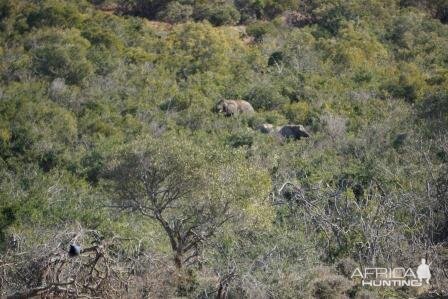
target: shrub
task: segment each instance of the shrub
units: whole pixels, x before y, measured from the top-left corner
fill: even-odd
[[[94,46],[90,48],[86,58],[94,65],[95,69],[95,73],[101,75],[105,75],[111,72],[117,67],[117,60],[112,56],[111,51],[102,45]],[[126,55],[131,56],[128,51]],[[132,58],[128,59],[131,60]]]
[[[168,111],[172,110],[177,111],[181,111],[187,109],[191,104],[191,99],[185,96],[181,95],[177,95],[171,99],[169,99],[160,104],[159,108],[163,111]]]
[[[409,49],[413,46],[415,37],[413,33],[418,25],[421,21],[421,16],[411,13],[405,15],[399,16],[395,18],[387,32],[386,38],[393,43],[400,47]]]
[[[173,1],[175,2],[170,2],[165,9],[159,12],[157,18],[169,23],[177,23],[184,22],[189,20],[193,13],[193,7],[190,5],[185,5],[179,3],[179,2]]]
[[[241,133],[239,134],[233,134],[227,138],[227,144],[235,148],[243,146],[248,146],[248,147],[252,146],[253,142],[253,136],[250,135],[246,133]]]
[[[320,119],[322,123],[325,126],[325,130],[332,140],[340,139],[341,138],[346,134],[347,126],[347,119],[344,117],[328,113],[322,115]]]
[[[55,167],[56,167],[59,162],[59,158],[57,153],[51,150],[42,154],[38,163],[40,167],[44,172],[48,172]]]
[[[229,4],[203,4],[196,6],[194,12],[194,16],[195,20],[208,20],[212,24],[216,26],[229,25],[233,25],[238,23],[240,19],[240,15],[237,9],[233,5]]]
[[[216,80],[213,76],[227,76],[235,65],[235,61],[234,57],[240,57],[241,52],[245,50],[241,41],[238,36],[229,31],[217,29],[206,23],[187,23],[176,26],[170,33],[167,40],[167,49],[162,57],[168,68],[176,71],[180,78],[186,79],[195,74],[200,73],[208,73],[212,84],[216,84]],[[241,68],[241,62],[236,65]]]
[[[99,178],[104,165],[104,158],[101,154],[96,151],[92,151],[85,156],[81,159],[81,165],[83,169],[83,173],[86,177],[87,181],[92,184],[94,184],[98,183]]]
[[[440,128],[442,123],[447,123],[448,119],[448,91],[438,91],[440,92],[431,93],[425,96],[425,100],[418,104],[421,115],[425,117],[427,121]]]
[[[301,102],[288,104],[283,107],[283,113],[290,122],[292,123],[307,124],[309,119],[310,112],[310,108],[308,103],[303,101]]]
[[[6,1],[2,0],[1,2],[0,0],[0,21],[7,17],[9,17],[13,9],[12,4],[10,1]]]
[[[284,116],[284,115],[275,110],[273,111],[262,111],[258,112],[249,118],[248,123],[249,126],[253,129],[255,129],[260,125],[267,123],[275,125],[281,125],[287,123],[288,121]]]
[[[139,63],[148,62],[153,60],[153,56],[140,47],[128,47],[125,52],[126,62],[131,63]]]
[[[104,23],[107,21],[102,19],[100,23],[97,19],[93,19],[84,22],[83,24],[81,33],[83,37],[89,41],[92,45],[103,46],[107,48],[111,51],[121,51],[124,47],[123,42],[119,39],[117,33],[110,29],[106,27]]]
[[[345,296],[352,286],[352,282],[343,276],[332,273],[332,271],[328,268],[322,267],[317,269],[316,270],[316,277],[311,283],[311,287],[313,291],[313,297],[321,299],[340,298],[347,297]]]
[[[55,0],[40,1],[38,10],[33,11],[29,14],[27,18],[27,22],[30,27],[56,26],[64,28],[75,27],[79,26],[81,23],[81,16],[75,5],[68,3]]]
[[[254,38],[254,41],[258,42],[262,41],[264,36],[269,33],[273,31],[274,27],[273,27],[272,23],[264,21],[258,21],[248,25],[246,29],[246,33],[250,36]]]
[[[359,22],[359,20],[370,20],[374,22],[378,22],[387,18],[392,10],[395,8],[395,2],[391,1],[386,1],[366,0],[362,1],[354,0],[348,0],[342,1],[312,1],[314,2],[311,6],[313,9],[312,14],[317,18],[317,23],[329,33],[334,35],[337,34],[342,25],[347,22]]]
[[[64,78],[69,83],[74,84],[78,83],[93,72],[93,67],[86,57],[88,48],[90,47],[90,43],[80,35],[79,31],[75,29],[65,30],[64,31],[49,29],[45,29],[34,34],[28,41],[27,48],[33,56],[33,63],[35,71],[41,74],[46,75],[52,78]]]
[[[439,0],[437,1],[433,1],[435,2],[436,12],[436,17],[439,18],[442,23],[447,24],[448,22],[448,2],[445,0]]]
[[[119,0],[120,5],[125,12],[131,12],[136,15],[143,16],[151,18],[154,18],[159,11],[163,10],[167,3],[167,1],[163,0]]]
[[[400,67],[400,74],[397,82],[389,82],[386,89],[391,95],[395,97],[404,99],[409,102],[413,103],[422,96],[425,86],[425,77],[418,67],[414,64],[405,64]]]
[[[270,56],[268,60],[268,66],[274,66],[282,64],[283,58],[283,52],[279,51],[274,51]]]
[[[270,110],[278,108],[289,102],[287,98],[281,95],[279,91],[275,89],[275,87],[270,84],[259,84],[251,89],[244,98],[251,103],[255,110],[260,110],[258,109],[265,110]]]
[[[435,17],[439,19],[442,23],[448,23],[448,2],[445,0],[419,1],[421,0],[401,0],[400,3],[401,6],[414,6],[420,8],[424,8]]]
[[[338,35],[339,39],[337,45],[330,43],[327,45],[328,52],[330,52],[334,63],[357,70],[362,69],[370,69],[387,61],[388,55],[387,51],[383,45],[376,39],[376,37],[366,31],[362,31],[355,27],[351,22],[340,28]]]
[[[348,278],[350,278],[355,269],[359,266],[358,265],[353,259],[349,258],[343,258],[337,263],[336,268],[340,274]]]
[[[16,210],[17,208],[13,206],[5,206],[5,204],[2,204],[0,211],[0,252],[2,252],[6,244],[6,236],[5,232],[8,227],[13,225],[16,220]]]
[[[246,0],[236,0],[235,4],[241,12],[244,20],[267,18],[271,19],[279,15],[288,10],[294,10],[298,9],[299,5],[299,1],[291,0],[266,0],[262,1]]]

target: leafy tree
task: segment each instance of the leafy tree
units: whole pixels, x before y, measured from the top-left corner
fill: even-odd
[[[114,193],[114,206],[122,210],[126,210],[140,214],[153,220],[160,224],[169,240],[176,267],[180,269],[196,261],[204,245],[227,223],[244,216],[240,209],[251,211],[251,207],[257,206],[261,207],[256,213],[263,217],[262,201],[266,194],[269,181],[263,173],[245,164],[241,156],[237,153],[233,155],[208,147],[199,147],[188,141],[163,137],[157,139],[146,137],[145,141],[133,145],[130,151],[124,152],[119,156],[117,161],[111,164],[106,177],[112,180]]]

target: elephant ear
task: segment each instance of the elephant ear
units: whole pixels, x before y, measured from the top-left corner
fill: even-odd
[[[301,125],[299,126],[301,137],[310,137],[310,135],[305,128]]]

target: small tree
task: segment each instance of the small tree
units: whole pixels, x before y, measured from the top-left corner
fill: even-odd
[[[186,141],[164,137],[157,139],[149,138],[139,144],[132,145],[131,150],[120,155],[118,160],[112,163],[108,171],[108,177],[113,182],[114,200],[114,207],[138,213],[155,220],[161,225],[169,240],[174,256],[175,265],[179,269],[196,261],[205,242],[210,238],[227,222],[232,218],[242,224],[242,216],[253,213],[258,219],[271,219],[267,217],[258,217],[264,210],[269,215],[269,210],[263,209],[261,201],[266,197],[270,186],[268,176],[256,169],[249,166],[240,152],[233,153],[213,149],[208,146],[200,147]]]

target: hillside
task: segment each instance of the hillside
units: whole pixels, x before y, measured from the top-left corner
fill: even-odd
[[[423,1],[411,0],[264,0],[205,1],[197,0],[81,0],[0,0],[0,298],[42,298],[441,298],[448,295],[448,4],[446,0]],[[417,269],[423,257],[430,264],[431,280],[418,286],[364,287],[355,270],[371,267]]]

